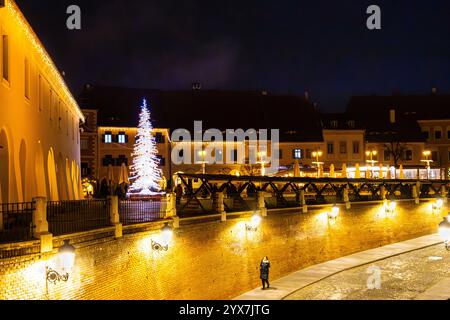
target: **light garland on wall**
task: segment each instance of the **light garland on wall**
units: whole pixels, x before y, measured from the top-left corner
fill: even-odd
[[[75,111],[79,118],[85,121],[85,118],[78,105],[76,101],[73,97],[71,93],[61,75],[47,52],[44,48],[37,36],[32,29],[18,7],[13,0],[6,0],[6,7],[9,11],[9,12],[24,32],[27,38],[32,44],[34,48],[39,54],[52,75],[57,81],[60,87],[62,87],[65,94],[65,98],[72,104],[72,107]]]

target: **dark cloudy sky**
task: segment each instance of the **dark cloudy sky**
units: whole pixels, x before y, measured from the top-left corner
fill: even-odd
[[[343,110],[351,94],[389,94],[396,90],[405,93],[428,93],[434,85],[441,92],[450,93],[450,0],[413,1],[409,0],[369,1],[343,0],[338,1],[312,0],[270,0],[38,0],[16,0],[60,69],[66,71],[66,80],[76,94],[84,83],[158,89],[190,89],[192,82],[201,82],[205,89],[262,89],[278,93],[302,93],[307,90],[323,111]],[[78,4],[82,10],[82,31],[69,31],[66,27],[66,7],[71,4]],[[382,31],[369,31],[366,27],[366,9],[371,4],[378,4],[382,10]]]

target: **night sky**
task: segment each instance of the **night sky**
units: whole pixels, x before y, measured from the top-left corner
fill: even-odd
[[[201,82],[204,89],[266,90],[272,93],[291,93],[302,94],[306,89],[322,111],[343,111],[350,96],[363,94],[428,93],[436,86],[439,92],[450,93],[450,0],[414,1],[410,0],[370,1],[308,1],[228,0],[224,1],[166,0],[16,0],[27,18],[60,69],[65,71],[68,84],[76,96],[85,83],[155,89],[190,89],[193,82]],[[82,31],[69,31],[66,27],[66,8],[72,4],[80,5],[82,12]],[[382,30],[371,31],[366,28],[366,8],[372,4],[380,5],[382,12]]]

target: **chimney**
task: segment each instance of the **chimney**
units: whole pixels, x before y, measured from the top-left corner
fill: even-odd
[[[396,122],[396,110],[394,109],[390,109],[389,118],[390,116],[390,122],[391,124],[395,124]]]

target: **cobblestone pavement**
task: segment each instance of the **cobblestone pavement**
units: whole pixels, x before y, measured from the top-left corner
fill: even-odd
[[[421,293],[427,290],[440,281],[450,277],[450,252],[445,250],[442,244],[430,247],[393,257],[337,274],[305,288],[297,291],[285,298],[287,300],[405,300],[413,299]],[[377,284],[370,277],[376,275],[376,272],[368,273],[368,268],[374,266],[379,267],[381,272],[381,289],[368,289],[368,282],[372,284]]]

